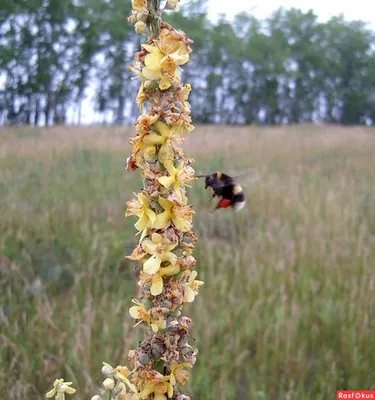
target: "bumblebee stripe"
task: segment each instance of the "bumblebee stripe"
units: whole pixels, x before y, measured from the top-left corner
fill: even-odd
[[[233,194],[237,195],[238,194],[242,193],[243,191],[242,187],[241,186],[237,184],[237,185],[234,186],[233,190]]]

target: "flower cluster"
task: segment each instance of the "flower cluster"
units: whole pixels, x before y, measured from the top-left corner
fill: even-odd
[[[132,153],[127,161],[127,171],[141,171],[144,188],[127,203],[126,217],[137,217],[135,225],[139,241],[132,253],[126,257],[140,264],[139,283],[139,299],[133,299],[134,304],[129,310],[130,315],[135,321],[135,325],[145,326],[145,336],[138,348],[129,352],[128,359],[130,368],[119,366],[114,368],[105,362],[102,370],[104,377],[102,394],[94,396],[91,400],[189,400],[190,398],[179,391],[189,381],[191,367],[195,364],[198,351],[190,346],[188,339],[192,320],[182,314],[184,304],[193,302],[203,282],[197,279],[197,273],[194,269],[196,262],[193,253],[196,237],[192,229],[194,212],[186,196],[187,184],[196,179],[194,169],[190,166],[193,160],[186,157],[180,147],[185,135],[193,130],[188,99],[191,89],[190,84],[181,84],[181,67],[189,61],[191,40],[182,32],[161,21],[160,3],[164,4],[164,9],[178,10],[178,0],[132,0],[132,12],[128,20],[135,25],[136,32],[148,34],[148,39],[136,54],[132,66],[128,67],[140,80],[140,87],[136,100],[139,106],[141,114],[135,124],[135,136],[131,139]],[[61,380],[57,380],[47,397],[65,398],[65,393],[72,394],[75,390]]]
[[[194,212],[186,196],[186,186],[195,179],[190,159],[185,156],[181,147],[185,134],[193,130],[188,99],[192,87],[181,83],[181,67],[189,61],[191,40],[182,32],[175,29],[170,25],[160,21],[160,10],[156,10],[159,1],[133,0],[133,9],[129,21],[134,23],[136,31],[150,35],[147,43],[142,44],[130,69],[140,80],[140,87],[136,100],[139,106],[141,114],[135,124],[135,136],[131,139],[132,153],[127,161],[127,171],[134,171],[139,169],[143,178],[144,188],[127,203],[126,217],[137,217],[135,225],[140,240],[132,253],[127,258],[138,262],[141,267],[139,277],[139,299],[133,299],[134,304],[129,311],[136,324],[145,326],[145,338],[138,348],[129,352],[129,362],[131,370],[127,376],[129,383],[126,399],[185,400],[190,398],[179,391],[189,380],[189,371],[195,364],[197,353],[188,343],[191,319],[182,315],[184,303],[193,302],[203,282],[197,279],[197,272],[193,269],[197,261],[193,256],[195,237],[192,220]],[[166,9],[178,9],[178,0],[166,2]],[[155,30],[155,20],[159,22]]]
[[[46,394],[46,398],[54,398],[57,400],[65,400],[65,394],[73,394],[77,391],[76,390],[70,386],[74,383],[70,382],[65,382],[64,379],[56,379],[54,383],[53,388],[47,393]]]

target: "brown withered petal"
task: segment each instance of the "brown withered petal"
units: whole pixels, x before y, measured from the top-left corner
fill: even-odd
[[[142,259],[147,253],[143,250],[141,245],[137,245],[135,249],[133,251],[131,255],[127,256],[126,257],[126,258],[131,260],[138,261]]]
[[[191,318],[184,316],[180,318],[179,323],[179,327],[182,329],[186,329],[184,330],[188,331],[190,326],[192,322]]]
[[[131,156],[127,158],[126,170],[130,172],[132,172],[139,168],[138,167],[134,156],[135,155],[131,155]]]

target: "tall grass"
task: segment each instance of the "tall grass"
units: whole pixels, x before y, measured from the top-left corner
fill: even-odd
[[[240,171],[254,167],[262,173],[262,179],[246,190],[248,201],[246,209],[236,214],[224,211],[211,214],[210,194],[204,190],[202,182],[195,183],[189,194],[196,211],[195,228],[199,237],[196,254],[199,274],[205,285],[188,312],[195,322],[193,333],[200,353],[188,391],[195,400],[278,399],[330,400],[338,389],[375,389],[375,133],[373,129],[300,126],[284,128],[258,128],[198,127],[187,140],[188,154],[194,155],[197,172]],[[139,339],[127,314],[131,297],[136,291],[134,264],[124,259],[135,244],[133,221],[124,218],[125,203],[140,186],[137,177],[124,172],[131,130],[118,128],[55,128],[51,129],[4,129],[0,140],[0,399],[41,399],[53,380],[61,376],[76,383],[78,399],[89,399],[101,382],[101,362],[125,363],[127,352]]]

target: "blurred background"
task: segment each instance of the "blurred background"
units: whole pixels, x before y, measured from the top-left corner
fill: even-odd
[[[258,5],[243,1],[190,1],[184,0],[181,13],[169,13],[166,19],[185,31],[194,40],[192,60],[184,69],[183,79],[190,82],[194,90],[191,96],[194,120],[204,123],[247,124],[255,123],[270,124],[310,122],[349,124],[372,124],[375,116],[375,82],[374,17],[368,21],[372,6],[356,3],[330,5],[317,3],[316,10],[308,10],[309,4],[302,0],[294,0],[300,8],[279,8],[280,4],[275,0]],[[131,79],[126,66],[130,65],[141,39],[126,20],[130,10],[130,1],[118,0],[51,0],[7,1],[3,0],[0,18],[1,51],[0,56],[0,124],[50,125],[54,124],[131,123],[137,115],[134,99],[139,82]]]
[[[195,182],[187,195],[196,212],[193,225],[199,239],[196,248],[198,278],[206,281],[194,303],[184,309],[194,320],[192,335],[199,350],[198,360],[186,391],[195,400],[332,400],[337,389],[375,389],[375,170],[374,166],[375,142],[375,60],[373,6],[365,3],[287,2],[269,1],[259,4],[246,1],[183,1],[181,13],[166,15],[167,19],[194,39],[192,61],[184,67],[183,80],[192,83],[191,102],[196,129],[186,137],[185,150],[198,174],[220,170],[240,173],[254,167],[261,173],[261,180],[245,188],[247,207],[239,212],[210,212],[213,206],[202,182]],[[114,365],[127,363],[127,353],[144,336],[127,314],[137,281],[133,263],[123,258],[136,246],[134,219],[124,217],[126,203],[141,186],[139,173],[124,173],[125,163],[131,149],[128,143],[138,111],[134,102],[139,82],[126,70],[141,42],[126,19],[130,11],[130,0],[49,0],[1,1],[0,12],[0,248],[0,400],[40,400],[59,376],[75,383],[77,400],[90,399],[102,384],[101,361]]]

